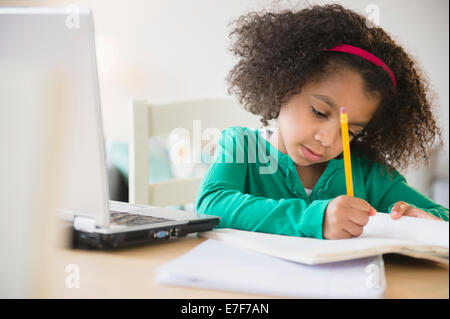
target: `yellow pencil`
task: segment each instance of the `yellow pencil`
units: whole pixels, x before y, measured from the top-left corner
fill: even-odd
[[[351,164],[350,147],[349,143],[348,124],[348,116],[347,111],[345,107],[340,107],[340,116],[341,128],[343,147],[344,158],[345,172],[346,181],[347,195],[353,197],[353,190],[352,173]]]

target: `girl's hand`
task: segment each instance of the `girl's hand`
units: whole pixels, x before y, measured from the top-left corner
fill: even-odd
[[[429,219],[439,220],[441,219],[420,209],[414,207],[402,201],[399,201],[392,207],[390,215],[392,219],[396,220],[400,218],[402,216],[408,216]]]
[[[331,201],[329,203],[326,209],[323,224],[323,237],[327,239],[340,239],[356,237],[360,236],[363,231],[363,227],[367,224],[369,217],[376,214],[376,210],[368,203],[364,200],[354,197],[342,195],[337,197]]]

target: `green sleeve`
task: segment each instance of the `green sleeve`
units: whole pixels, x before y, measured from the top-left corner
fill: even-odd
[[[438,204],[428,197],[422,194],[412,187],[408,185],[405,178],[398,171],[394,171],[393,176],[388,175],[387,168],[383,168],[383,172],[382,174],[379,165],[373,165],[367,178],[368,192],[372,200],[370,201],[378,211],[390,213],[393,205],[399,201],[403,201],[427,212],[446,221],[449,221],[449,209]]]
[[[218,142],[215,162],[210,167],[203,179],[198,192],[196,204],[196,210],[201,213],[215,215],[221,217],[219,227],[229,228],[294,236],[323,238],[322,229],[323,215],[330,200],[319,200],[308,203],[304,200],[299,198],[281,199],[277,200],[270,198],[256,196],[244,193],[244,186],[246,182],[247,163],[226,163],[223,159],[228,156],[233,159],[233,145],[236,145],[236,150],[245,150],[244,146],[237,143],[232,129],[226,129],[222,134]]]

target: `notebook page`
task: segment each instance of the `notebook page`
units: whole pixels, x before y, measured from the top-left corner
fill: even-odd
[[[224,242],[210,239],[197,246],[184,255],[173,260],[159,267],[156,271],[156,281],[161,284],[177,285],[220,290],[239,291],[272,296],[314,298],[379,298],[383,296],[385,289],[385,282],[384,265],[381,256],[371,257],[336,263],[311,266],[287,261],[262,254]]]
[[[440,246],[449,248],[449,223],[444,221],[431,220],[413,217],[403,216],[397,220],[392,219],[389,214],[381,213],[377,213],[375,216],[371,217],[368,224],[364,228],[364,232],[361,238],[391,238],[409,240],[422,244]]]
[[[405,216],[396,221],[387,219],[391,216],[379,213],[371,217],[362,236],[350,239],[326,240],[279,235],[230,229],[219,229],[198,234],[202,237],[223,240],[276,257],[307,264],[325,263],[364,257],[393,252],[403,252],[407,247],[448,256],[448,222],[430,221]],[[418,233],[418,237],[427,241],[423,244],[411,239],[403,239],[402,235],[410,237]],[[441,245],[430,247],[431,243],[437,242]],[[427,230],[418,230],[418,228],[427,228]],[[419,221],[426,222],[422,225]],[[432,235],[433,231],[437,234]],[[393,224],[400,221],[401,223]]]

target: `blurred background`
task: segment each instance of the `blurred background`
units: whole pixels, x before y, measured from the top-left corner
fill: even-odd
[[[290,8],[299,9],[309,4],[325,4],[331,1],[201,0],[130,0],[126,1],[112,0],[44,0],[40,1],[0,0],[0,6],[67,6],[72,5],[91,8],[94,17],[103,120],[109,163],[110,190],[113,199],[127,200],[128,149],[127,145],[129,136],[128,103],[130,98],[145,99],[152,103],[161,103],[194,99],[227,97],[226,75],[236,61],[228,51],[230,23],[239,16],[253,10]],[[375,0],[368,1],[344,0],[335,2],[368,16],[378,18],[378,24],[383,28],[415,58],[428,78],[436,95],[434,108],[444,134],[445,148],[437,153],[431,166],[405,171],[409,183],[442,204],[448,206],[449,70],[449,3],[445,0],[424,1],[420,0]],[[160,160],[161,168],[155,172],[160,176],[149,177],[150,183],[177,175],[176,170],[167,161],[167,148],[158,148],[157,140],[150,143],[151,158]]]

